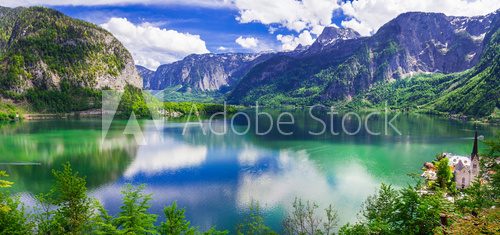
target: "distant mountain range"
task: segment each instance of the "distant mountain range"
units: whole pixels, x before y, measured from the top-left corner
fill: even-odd
[[[160,90],[181,85],[183,90],[187,91],[191,90],[202,91],[218,91],[233,86],[251,69],[257,64],[271,57],[271,54],[255,54],[233,53],[227,53],[223,54],[206,54],[198,55],[194,54],[186,57],[183,60],[172,63],[159,66],[156,72],[147,71],[143,68],[139,67],[140,74],[143,76],[144,88],[152,90]]]
[[[264,54],[212,54],[188,56],[181,61],[162,66],[155,72],[150,71],[147,76],[143,76],[146,89],[163,89],[175,86],[180,86],[179,92],[202,91],[215,91],[226,95],[226,100],[235,104],[253,104],[257,101],[264,105],[309,105],[317,103],[334,104],[349,102],[380,84],[387,84],[420,74],[447,74],[465,71],[477,65],[493,35],[499,29],[498,11],[485,16],[469,17],[457,17],[436,13],[411,12],[402,14],[385,24],[372,37],[362,37],[351,29],[327,27],[312,45],[308,46],[299,45],[294,51]],[[492,113],[498,105],[498,95],[489,98],[496,104],[485,113]],[[474,115],[473,110],[465,113]],[[498,50],[492,50],[496,56]],[[455,111],[442,108],[443,111]],[[494,78],[499,76],[493,73]]]
[[[21,102],[27,101],[37,110],[51,112],[65,112],[99,107],[101,89],[120,89],[132,87],[164,91],[155,93],[167,100],[216,101],[224,100],[234,104],[250,105],[256,102],[267,106],[324,104],[346,107],[376,107],[386,102],[392,107],[400,109],[427,109],[435,111],[480,116],[498,115],[500,106],[499,61],[499,11],[485,16],[469,17],[455,17],[437,13],[410,12],[402,14],[384,25],[372,37],[362,37],[352,29],[327,27],[311,46],[299,45],[294,51],[252,54],[236,53],[190,55],[180,61],[160,66],[155,72],[140,66],[135,66],[131,55],[112,34],[93,24],[71,18],[57,11],[43,7],[15,8],[0,7],[0,98]]]

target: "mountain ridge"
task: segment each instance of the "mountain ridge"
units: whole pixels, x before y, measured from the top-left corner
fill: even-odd
[[[235,84],[250,69],[256,64],[261,62],[271,55],[267,53],[258,53],[254,54],[246,53],[228,53],[216,54],[211,53],[207,54],[194,54],[186,56],[184,59],[172,63],[159,66],[152,76],[146,76],[144,89],[155,90],[160,90],[181,85],[185,91],[191,90],[206,92],[220,91],[222,92]]]
[[[450,73],[463,71],[475,65],[479,60],[483,46],[482,38],[486,34],[493,19],[497,17],[497,12],[485,16],[475,17],[453,17],[438,13],[404,13],[384,25],[372,36],[340,41],[324,49],[319,53],[308,54],[307,50],[299,55],[294,57],[283,55],[279,58],[275,57],[258,66],[254,67],[240,82],[230,94],[228,100],[232,103],[248,104],[258,101],[263,104],[274,105],[282,104],[307,105],[314,103],[325,103],[347,99],[367,90],[377,82],[395,80],[421,73],[437,72]],[[463,30],[461,21],[468,26]]]
[[[98,103],[98,92],[103,89],[124,89],[128,86],[142,88],[142,81],[137,72],[131,54],[112,34],[96,25],[69,17],[58,11],[43,7],[28,7],[9,8],[1,7],[0,13],[0,93],[4,98],[19,99],[26,99],[31,103],[37,103],[45,108],[61,110],[85,109]],[[54,102],[50,107],[46,104]],[[78,108],[78,102],[83,103]],[[64,105],[56,104],[68,103]]]
[[[353,98],[366,93],[372,88],[381,84],[389,84],[395,81],[404,80],[419,74],[452,74],[466,71],[475,67],[480,61],[485,48],[498,25],[498,10],[488,15],[471,17],[450,16],[440,13],[409,12],[401,14],[385,24],[371,37],[362,37],[356,32],[349,28],[326,27],[314,43],[309,46],[300,45],[292,51],[269,54],[258,62],[246,67],[240,75],[227,86],[220,86],[213,89],[201,89],[191,82],[204,79],[185,80],[179,79],[173,73],[166,77],[172,80],[178,80],[168,89],[177,89],[175,100],[182,96],[182,92],[189,92],[192,96],[191,88],[204,94],[223,94],[228,92],[225,100],[234,104],[252,105],[256,101],[263,105],[273,106],[282,105],[300,105],[350,103]],[[218,57],[226,54],[207,54],[205,55],[191,55],[186,58]],[[186,59],[165,66],[185,63]],[[228,82],[229,75],[221,79]],[[157,82],[161,80],[162,76],[156,76]],[[460,111],[471,115],[470,111],[461,110]],[[487,115],[482,110],[479,115]],[[210,66],[222,66],[216,63]],[[446,110],[441,106],[438,110]]]

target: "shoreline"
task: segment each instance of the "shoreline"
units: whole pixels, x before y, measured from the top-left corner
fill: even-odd
[[[492,117],[482,117],[478,118],[460,114],[453,114],[428,110],[420,110],[406,111],[390,109],[389,108],[388,113],[413,114],[421,114],[439,117],[457,121],[474,123],[484,125],[492,125],[496,126],[500,125],[500,118]],[[103,116],[102,109],[89,109],[91,110],[78,111],[63,113],[27,113],[21,114],[22,120],[48,120],[80,118],[98,118]],[[293,107],[289,106],[285,106],[281,107],[261,107],[267,109],[290,110],[303,110],[309,108],[309,106],[297,106]],[[174,111],[162,113],[166,117],[173,118],[177,118],[187,115],[183,113]],[[384,111],[374,108],[368,109],[356,109],[352,111],[364,112],[377,111]],[[347,114],[347,110],[344,110]],[[143,117],[138,119],[144,119]]]
[[[25,120],[50,120],[61,119],[82,118],[102,117],[102,110],[98,109],[91,109],[93,110],[79,111],[67,113],[31,113],[23,114],[22,116],[24,121]]]

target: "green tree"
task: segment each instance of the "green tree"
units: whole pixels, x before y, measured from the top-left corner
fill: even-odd
[[[421,194],[413,187],[404,188],[397,191],[386,185],[382,184],[377,194],[369,197],[364,204],[364,208],[362,212],[363,220],[353,225],[348,224],[343,226],[339,231],[340,234],[433,234],[440,226],[440,219],[442,214],[449,214],[453,209],[452,205],[445,199],[442,193],[438,192],[431,194]]]
[[[32,232],[32,224],[28,221],[28,217],[25,212],[24,206],[20,202],[19,197],[13,196],[5,189],[10,187],[13,183],[9,181],[4,180],[0,180],[0,234],[28,234]],[[0,177],[6,177],[9,175],[4,171],[0,171]]]
[[[220,231],[213,227],[207,231],[202,233],[198,231],[198,229],[190,226],[190,222],[185,218],[185,209],[179,209],[176,202],[173,202],[171,205],[164,208],[164,213],[166,220],[165,222],[162,222],[158,228],[159,234],[172,235],[191,235],[195,234],[214,235],[223,235],[228,234],[228,231]]]
[[[118,233],[118,231],[116,227],[113,223],[114,218],[110,215],[108,213],[102,205],[97,201],[95,201],[95,206],[96,210],[94,216],[92,220],[92,227],[89,232],[90,233],[99,235],[110,234],[114,234]]]
[[[205,232],[201,233],[204,235],[226,235],[230,233],[226,230],[217,230],[216,227],[211,227],[210,229]]]
[[[487,184],[483,184],[480,180],[476,180],[467,188],[463,192],[463,196],[457,199],[456,204],[461,210],[462,212],[469,213],[477,214],[481,209],[485,208],[489,208],[495,204],[495,196],[492,189],[491,185]]]
[[[304,204],[301,199],[296,198],[292,206],[292,212],[287,215],[283,222],[283,226],[286,234],[294,235],[297,234],[307,234],[311,235],[318,234],[324,234],[326,235],[333,234],[334,227],[336,227],[338,223],[338,215],[331,205],[325,209],[326,214],[326,218],[325,222],[321,217],[317,216],[316,211],[318,207],[316,203],[308,201],[307,200]]]
[[[449,165],[449,159],[446,157],[441,157],[436,163],[436,168],[437,170],[436,175],[437,179],[436,181],[438,185],[441,189],[446,190],[448,189],[453,191],[455,187],[454,187],[452,179],[453,179],[453,173]]]
[[[14,183],[6,180],[0,179],[0,188],[8,188],[12,186],[13,184]],[[9,175],[4,171],[0,171],[0,177],[8,177]]]
[[[119,229],[119,233],[124,234],[157,234],[157,232],[154,224],[156,220],[157,216],[158,215],[150,214],[146,211],[151,207],[149,203],[152,198],[150,194],[144,194],[143,191],[146,186],[142,185],[135,187],[131,186],[133,185],[127,184],[122,191],[123,196],[123,204],[119,213],[119,217],[115,219],[114,223]]]
[[[52,171],[55,181],[50,193],[38,195],[38,200],[40,204],[38,210],[39,212],[36,217],[38,224],[38,232],[42,234],[82,234],[90,225],[91,218],[93,213],[92,201],[87,195],[86,181],[84,177],[80,177],[77,172],[73,172],[70,163],[65,163],[61,171],[55,170]],[[54,210],[51,208],[57,208]]]
[[[488,175],[480,179],[476,179],[470,186],[463,191],[463,195],[456,200],[456,204],[462,213],[471,213],[477,216],[479,212],[491,207],[500,205],[499,194],[500,196],[500,165],[497,161],[500,148],[500,136],[498,136],[493,140],[485,141],[488,147],[488,149],[481,159],[481,171],[480,175]]]
[[[499,134],[492,140],[487,140],[483,142],[488,146],[488,150],[486,154],[486,156],[490,157],[495,158],[500,156],[500,134]]]
[[[53,218],[54,213],[52,209],[53,206],[51,205],[50,200],[51,200],[50,193],[41,193],[35,197],[38,204],[34,208],[35,212],[33,217],[36,225],[36,231],[40,234],[48,234],[56,227]]]
[[[421,195],[412,187],[408,187],[400,190],[393,217],[392,225],[396,234],[432,234],[440,225],[440,218],[441,214],[446,214],[452,211],[451,204],[445,199],[443,194],[439,192],[432,194],[425,194]]]
[[[381,234],[388,233],[393,230],[392,224],[394,213],[396,209],[398,198],[398,192],[389,185],[382,184],[380,188],[376,194],[368,197],[363,206],[362,216],[364,217],[370,230]]]
[[[6,180],[0,179],[0,189],[4,188],[8,188],[12,186],[13,182],[11,182]],[[3,203],[1,204],[0,205],[0,211],[4,212],[8,212],[10,209],[11,208],[7,205]],[[8,174],[4,171],[0,171],[0,177],[8,177]]]
[[[370,231],[366,224],[362,223],[356,223],[352,225],[349,223],[348,223],[344,225],[339,229],[339,235],[361,235],[370,234]],[[375,234],[377,233],[372,233]]]
[[[195,233],[196,229],[190,226],[190,222],[185,219],[185,209],[177,209],[177,203],[173,202],[170,206],[164,208],[164,212],[166,221],[161,223],[158,230],[159,230],[160,234],[171,235],[183,235],[181,234],[191,235]]]
[[[264,223],[264,219],[262,213],[259,203],[252,201],[249,207],[248,211],[244,216],[243,223],[237,224],[237,235],[261,235],[278,234],[275,232]]]

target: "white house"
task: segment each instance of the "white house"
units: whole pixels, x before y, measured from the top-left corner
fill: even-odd
[[[478,147],[478,143],[477,130],[475,133],[473,149],[470,157],[463,156],[453,155],[449,153],[444,153],[445,157],[449,158],[449,165],[453,168],[454,176],[457,188],[461,189],[466,188],[472,183],[476,180],[479,175],[480,168],[479,163]]]

